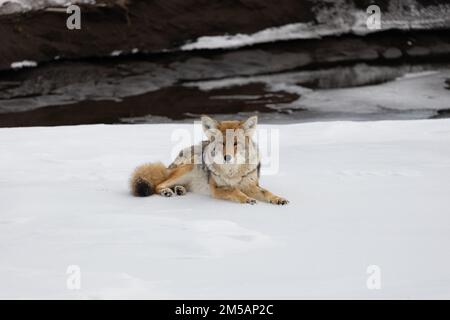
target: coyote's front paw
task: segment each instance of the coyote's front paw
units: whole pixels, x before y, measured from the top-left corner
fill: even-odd
[[[285,205],[289,203],[290,202],[286,199],[279,197],[274,197],[274,198],[270,200],[270,203],[278,205]]]
[[[247,198],[246,201],[247,204],[255,205],[257,203],[255,199],[249,198]]]
[[[174,191],[177,195],[182,196],[180,195],[185,195],[187,192],[186,188],[184,186],[178,185],[174,187]]]
[[[161,196],[170,197],[171,197],[175,194],[174,193],[170,188],[165,188],[161,190],[160,193]]]

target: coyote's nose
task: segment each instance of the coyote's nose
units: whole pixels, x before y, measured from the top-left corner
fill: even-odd
[[[224,158],[225,162],[227,162],[231,161],[232,157],[231,155],[225,155]]]

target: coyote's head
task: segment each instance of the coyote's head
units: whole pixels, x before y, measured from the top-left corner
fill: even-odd
[[[244,121],[218,121],[207,116],[202,116],[201,120],[203,129],[210,142],[206,151],[207,156],[205,160],[218,164],[234,165],[253,164],[259,164],[256,145],[253,143],[252,138],[255,132],[257,123],[257,116],[253,116]]]

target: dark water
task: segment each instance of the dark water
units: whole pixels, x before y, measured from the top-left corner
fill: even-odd
[[[282,123],[313,121],[346,120],[419,119],[424,118],[449,117],[448,109],[430,106],[424,107],[413,105],[405,110],[380,106],[375,111],[370,105],[371,96],[366,109],[363,101],[355,110],[321,109],[302,102],[303,97],[315,92],[320,94],[353,88],[358,91],[369,90],[375,86],[381,87],[395,81],[407,74],[433,71],[438,72],[447,70],[448,66],[441,64],[427,64],[392,66],[358,64],[325,69],[290,72],[244,77],[235,77],[206,81],[186,81],[140,94],[116,99],[87,99],[79,102],[32,108],[18,112],[0,112],[0,127],[21,126],[69,125],[99,123],[152,123],[182,121],[190,121],[202,114],[213,114],[220,118],[243,118],[251,114],[259,113],[260,121],[269,123],[273,122]],[[45,98],[51,100],[52,96],[25,95],[10,100],[13,104],[19,100],[25,103]],[[443,82],[441,91],[431,92],[435,95],[449,95],[448,84]],[[131,87],[127,89],[133,92],[135,83],[126,84]],[[412,87],[409,95],[419,94]],[[427,86],[427,74],[422,85]]]
[[[408,48],[400,50],[401,57],[393,58],[383,53],[393,45],[385,39],[404,41],[406,36],[394,33],[361,38],[352,37],[276,43],[229,51],[225,50],[190,52],[179,52],[74,61],[57,61],[41,64],[38,68],[0,72],[0,127],[70,125],[104,123],[110,124],[190,121],[202,114],[210,114],[222,118],[241,118],[258,113],[261,122],[283,123],[313,121],[347,120],[422,119],[448,116],[450,107],[449,73],[450,63],[447,54],[414,57]],[[429,41],[429,34],[416,35],[415,43]],[[436,40],[430,50],[442,52],[443,44]]]

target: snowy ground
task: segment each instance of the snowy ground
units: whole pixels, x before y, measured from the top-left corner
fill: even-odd
[[[254,206],[229,203],[194,194],[173,198],[132,198],[127,191],[127,179],[134,166],[144,161],[161,160],[169,162],[172,146],[171,133],[174,128],[192,129],[190,125],[76,126],[72,127],[0,129],[0,298],[375,298],[450,298],[450,196],[450,119],[441,120],[315,123],[265,127],[280,129],[281,146],[279,174],[262,177],[262,184],[292,201],[288,206],[278,207],[261,203]],[[81,270],[81,290],[68,290],[66,270],[69,265],[78,265]],[[370,264],[381,268],[381,290],[369,290],[366,284]]]

